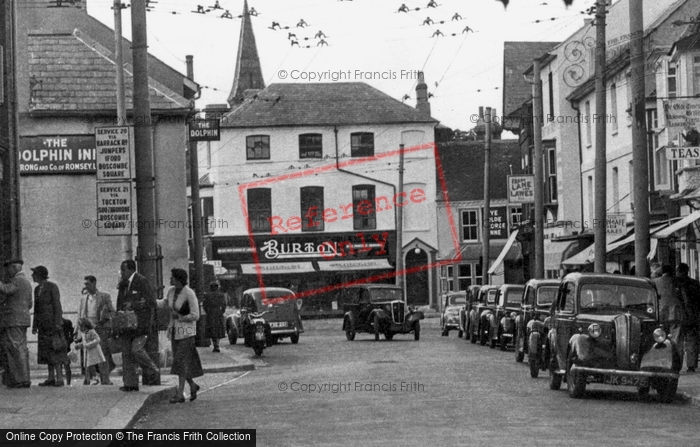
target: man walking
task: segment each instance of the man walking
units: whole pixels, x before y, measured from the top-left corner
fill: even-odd
[[[101,385],[111,385],[109,374],[115,367],[109,346],[108,340],[112,335],[106,325],[111,319],[115,311],[110,295],[97,289],[95,276],[89,275],[84,278],[85,294],[81,299],[79,306],[78,318],[86,318],[95,326],[95,330],[100,338],[100,346],[107,363],[100,364],[99,369]],[[75,333],[76,339],[79,334],[79,325],[76,325]],[[108,366],[105,371],[104,365]]]
[[[136,263],[132,260],[124,260],[120,266],[121,276],[117,301],[117,311],[134,311],[137,318],[137,328],[121,336],[123,340],[122,356],[123,364],[123,386],[119,389],[126,392],[139,390],[138,385],[139,381],[136,369],[137,364],[143,368],[144,378],[150,373],[153,378],[148,384],[160,384],[160,371],[146,351],[145,346],[149,336],[155,336],[155,316],[157,304],[153,290],[148,280],[142,275],[136,272]]]
[[[4,263],[4,268],[9,279],[9,283],[0,283],[0,343],[2,347],[3,362],[5,369],[2,379],[3,384],[11,388],[30,388],[29,357],[26,332],[30,324],[30,310],[33,305],[33,293],[31,284],[22,271],[23,260],[17,259],[12,259]]]
[[[695,372],[698,365],[698,341],[700,330],[700,282],[688,276],[689,269],[688,265],[684,263],[680,263],[677,267],[676,272],[683,302],[685,311],[683,320],[681,324],[681,335],[685,350],[685,357],[688,372]]]

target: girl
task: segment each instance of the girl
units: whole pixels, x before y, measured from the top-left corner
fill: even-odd
[[[80,318],[78,321],[79,328],[83,335],[82,341],[75,345],[76,349],[84,349],[84,353],[86,369],[86,377],[85,384],[96,385],[100,383],[97,377],[95,365],[99,365],[102,368],[107,368],[106,361],[100,345],[100,338],[95,330],[92,322],[86,318]],[[94,376],[95,378],[91,383],[91,380]]]

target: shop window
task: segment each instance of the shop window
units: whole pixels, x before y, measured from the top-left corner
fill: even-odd
[[[375,187],[372,185],[359,185],[352,188],[353,202],[353,221],[355,230],[368,229],[376,229],[375,195]]]
[[[250,231],[258,233],[271,231],[271,224],[270,220],[272,215],[271,210],[271,189],[267,188],[255,188],[247,190],[247,197],[248,215],[250,226]]]
[[[247,160],[270,160],[270,139],[269,135],[255,135],[246,137],[246,148]]]
[[[462,212],[462,233],[464,242],[474,242],[478,241],[478,210],[466,210]]]
[[[320,159],[322,158],[322,134],[303,134],[299,136],[299,159],[307,159],[311,158]]]
[[[374,134],[367,132],[363,132],[359,133],[351,133],[351,157],[365,157],[374,155]]]
[[[322,216],[324,205],[323,195],[324,191],[324,187],[309,186],[311,187],[302,187],[300,191],[301,205],[302,231],[324,231],[324,223]]]

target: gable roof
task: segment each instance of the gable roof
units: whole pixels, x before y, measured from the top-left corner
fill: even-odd
[[[222,118],[221,127],[239,128],[248,127],[355,125],[407,123],[438,123],[438,121],[370,86],[364,83],[275,83],[262,90]]]
[[[466,201],[484,201],[484,141],[452,141],[437,144],[440,161],[448,193],[449,202]],[[520,154],[520,148],[518,140],[493,140],[491,144],[490,161],[490,195],[492,200],[507,199],[507,187],[506,176],[511,174],[511,167],[514,174],[522,174]],[[444,202],[443,190],[441,178],[437,178],[438,192],[437,201]]]
[[[558,42],[504,42],[504,66],[503,89],[503,115],[506,116],[515,111],[531,98],[532,92],[532,85],[524,79],[523,74],[533,63],[533,59],[537,58],[546,53],[560,43]]]
[[[113,113],[116,109],[116,66],[110,51],[86,35],[80,29],[75,29],[72,34],[51,32],[43,33],[30,33],[28,37],[28,62],[30,81],[30,98],[29,111],[34,112],[46,111],[83,112],[108,112]],[[152,110],[160,112],[189,111],[193,106],[192,101],[185,99],[149,76],[149,90]],[[125,92],[127,109],[132,109],[133,75],[132,67],[128,63],[125,67]]]

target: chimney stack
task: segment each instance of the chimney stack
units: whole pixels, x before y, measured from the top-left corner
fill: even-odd
[[[190,80],[194,81],[193,64],[193,56],[191,55],[186,55],[186,68],[187,76]]]
[[[428,95],[427,86],[424,80],[424,74],[422,71],[418,73],[418,82],[415,89],[416,91],[416,96],[417,100],[416,105],[416,109],[426,115],[431,116],[431,109],[430,104],[428,99]]]

